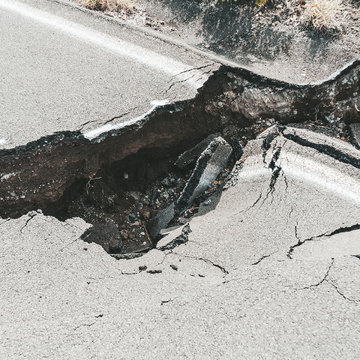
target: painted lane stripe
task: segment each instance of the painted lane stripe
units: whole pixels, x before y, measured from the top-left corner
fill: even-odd
[[[167,100],[155,100],[151,102],[151,107],[147,112],[132,119],[122,122],[118,124],[107,124],[94,129],[83,133],[84,137],[88,139],[88,140],[92,140],[98,137],[104,133],[106,133],[113,130],[117,130],[124,127],[129,126],[138,122],[145,118],[153,112],[157,107],[162,106],[163,106],[169,103],[169,101]]]
[[[354,204],[360,204],[360,183],[359,179],[344,171],[298,154],[287,152],[279,159],[282,170],[288,175],[303,181],[309,184],[313,187],[317,186],[330,192]]]
[[[283,149],[277,163],[288,177],[296,179],[310,185],[313,188],[321,189],[330,193],[334,194],[340,198],[356,205],[360,205],[360,180],[350,174],[346,174],[344,171],[317,161],[311,159],[298,153],[287,152]],[[257,179],[262,179],[270,177],[272,172],[270,168],[264,168],[263,159],[255,155],[247,158],[242,169],[237,176],[238,181],[253,181]]]

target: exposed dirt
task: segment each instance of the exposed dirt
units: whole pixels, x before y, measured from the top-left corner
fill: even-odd
[[[150,237],[148,227],[160,209],[164,209],[178,198],[186,183],[192,171],[192,167],[182,170],[175,167],[174,162],[176,157],[168,155],[164,157],[155,151],[141,152],[102,169],[90,180],[79,180],[66,190],[63,196],[56,202],[44,209],[45,214],[53,215],[62,220],[79,216],[95,226],[89,233],[84,234],[84,240],[88,240],[88,236],[94,231],[95,235],[89,239],[104,245],[104,231],[112,234],[113,239],[120,235],[122,241],[121,246],[103,246],[110,254],[130,254],[139,253],[149,250],[158,240]],[[177,224],[184,224],[197,212],[199,204],[220,189],[229,171],[228,167],[200,198],[177,219]],[[102,229],[97,235],[98,229]]]
[[[176,28],[175,28],[173,23],[165,20],[162,16],[159,17],[153,14],[149,13],[144,5],[138,2],[134,1],[127,1],[122,5],[115,6],[111,6],[114,2],[109,1],[110,5],[108,6],[101,6],[100,1],[99,3],[83,0],[71,0],[74,4],[82,6],[91,10],[98,11],[103,13],[107,16],[113,18],[122,20],[134,25],[143,27],[147,27],[165,33],[171,33],[176,32]]]
[[[359,59],[360,53],[360,2],[356,0],[343,1],[340,7],[325,21],[326,27],[314,28],[309,7],[311,0],[291,0],[267,1],[266,6],[257,6],[255,0],[231,0],[227,1],[217,0],[188,0],[184,1],[172,0],[136,0],[136,6],[129,12],[104,12],[109,16],[121,19],[139,26],[150,28],[186,42],[203,50],[221,55],[266,76],[299,83],[305,83],[326,78],[329,74],[353,59]]]

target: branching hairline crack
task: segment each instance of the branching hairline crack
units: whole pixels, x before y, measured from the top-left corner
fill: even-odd
[[[283,169],[281,169],[281,173],[283,177],[285,185],[285,192],[287,192],[289,187],[289,184],[287,178]]]
[[[259,258],[260,259],[250,265],[257,265],[263,261],[265,259],[271,256],[273,254],[266,254],[268,255],[263,255],[263,256]]]
[[[96,323],[94,322],[88,324],[84,323],[86,324],[81,324],[73,328],[74,331],[80,328],[81,327],[90,327],[94,325]]]
[[[168,88],[168,89],[163,92],[163,94],[167,94],[172,88],[174,86],[178,84],[184,83],[185,82],[195,77],[196,74],[194,74],[190,76],[185,79],[172,82]]]
[[[105,125],[112,122],[112,121],[120,119],[125,116],[129,114],[130,114],[131,111],[132,110],[133,110],[135,109],[131,109],[130,111],[128,111],[118,116],[116,116],[106,121],[104,124]]]
[[[263,198],[262,205],[263,205],[270,195],[273,195],[277,181],[282,170],[281,166],[277,165],[277,162],[279,158],[281,153],[282,147],[278,147],[274,152],[271,160],[269,164],[269,167],[272,171],[269,187],[264,199]]]
[[[133,111],[139,107],[137,106],[134,107],[130,109],[126,112],[119,115],[113,117],[103,123],[103,125],[105,125],[112,122],[112,121],[120,119],[129,114]],[[86,125],[90,125],[89,124],[98,122],[98,120],[90,120],[82,124],[79,128],[80,131],[82,131]]]
[[[214,69],[210,69],[210,70],[202,72],[202,73],[199,77],[195,79],[195,83],[196,83],[201,80],[204,76],[205,75],[206,75],[210,74],[213,70]]]
[[[329,275],[332,268],[334,264],[335,259],[333,258],[332,258],[327,270],[323,277],[318,283],[307,286],[302,289],[305,290],[313,288],[318,287],[324,283],[325,282],[327,283],[336,290],[336,292],[346,300],[355,303],[360,303],[360,300],[358,299],[354,299],[350,298],[343,293],[330,279],[329,281]]]
[[[223,266],[216,263],[208,259],[200,257],[191,256],[189,255],[185,255],[174,252],[171,252],[174,254],[178,256],[192,259],[205,262],[212,265],[213,266],[221,270],[224,274],[228,275],[229,273],[229,271],[224,267]]]
[[[339,295],[343,297],[345,300],[355,303],[360,303],[360,299],[353,299],[348,297],[341,291],[339,289],[336,285],[328,280],[324,280],[333,287]]]
[[[277,250],[275,251],[274,251],[268,254],[262,256],[255,262],[250,265],[257,265],[263,261],[265,259],[270,257],[278,252],[278,250]]]
[[[318,283],[307,286],[302,289],[309,289],[313,287],[317,287],[321,285],[325,280],[326,282],[329,275],[331,269],[334,263],[334,258],[332,258],[331,261],[330,265],[329,265],[327,270],[325,274],[321,280]]]
[[[263,155],[263,162],[266,166],[266,157],[267,153],[270,148],[272,143],[279,135],[278,133],[271,133],[265,137],[261,146],[263,151],[262,157]]]
[[[1,222],[0,225],[1,226],[11,220],[10,218],[6,218],[8,219],[3,219],[5,220]]]
[[[288,182],[285,174],[281,166],[277,164],[281,154],[282,148],[284,144],[281,146],[277,147],[273,154],[268,166],[272,171],[269,188],[265,196],[262,201],[261,206],[262,206],[271,194],[272,196],[275,190],[275,186],[280,175],[281,174],[283,176],[285,184],[285,191],[289,190],[288,189]],[[279,135],[278,133],[273,133],[264,138],[262,146],[263,152],[263,161],[266,166],[266,157],[267,153],[270,148],[272,143]],[[260,193],[259,197],[254,203],[254,204],[247,208],[245,212],[256,206],[263,196],[263,193]]]
[[[263,195],[263,193],[261,192],[258,197],[254,202],[253,204],[246,208],[247,209],[242,210],[235,215],[238,215],[242,213],[244,213],[255,207],[260,201]]]
[[[189,69],[182,71],[172,76],[172,78],[174,78],[185,73],[197,70],[200,70],[216,64],[216,62],[212,62],[198,67],[193,67]]]

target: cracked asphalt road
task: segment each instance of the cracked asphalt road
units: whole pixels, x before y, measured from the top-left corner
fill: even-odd
[[[184,229],[177,229],[161,241],[160,248],[152,250],[141,258],[117,261],[106,254],[100,246],[83,242],[79,237],[89,225],[76,218],[64,222],[33,212],[18,219],[0,221],[1,268],[0,357],[12,359],[74,358],[129,359],[167,358],[256,359],[354,359],[359,357],[360,327],[358,321],[360,301],[360,282],[358,274],[360,263],[360,174],[356,163],[360,158],[360,152],[347,143],[301,129],[289,128],[273,128],[247,144],[242,159],[238,162],[216,209],[203,216],[194,218]],[[350,163],[345,160],[350,157],[356,161]]]
[[[99,245],[82,242],[81,236],[90,225],[77,218],[61,222],[40,212],[31,212],[17,219],[0,219],[0,359],[146,359],[150,358],[273,359],[348,359],[359,358],[360,329],[358,322],[360,296],[358,270],[360,263],[360,152],[347,143],[301,129],[287,128],[272,128],[247,145],[215,210],[170,233],[157,247],[140,258],[129,260],[114,260]],[[78,130],[87,134],[106,125],[106,130],[120,123],[128,124],[161,104],[193,97],[197,89],[218,65],[188,50],[123,26],[119,26],[56,2],[44,0],[0,1],[1,78],[0,93],[0,147],[7,148],[22,145],[57,131]]]
[[[158,104],[191,98],[196,94],[196,89],[204,83],[214,69],[218,67],[213,61],[200,56],[186,49],[137,30],[109,21],[55,1],[41,0],[0,0],[0,7],[0,76],[1,80],[0,87],[0,148],[12,148],[61,131],[80,131],[86,135],[89,131],[100,128],[105,125],[104,131],[116,126],[134,121]]]

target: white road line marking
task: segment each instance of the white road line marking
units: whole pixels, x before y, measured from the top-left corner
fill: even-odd
[[[297,153],[288,152],[283,149],[280,158],[277,163],[289,178],[294,178],[307,184],[310,184],[312,188],[316,187],[331,193],[345,200],[355,204],[360,205],[360,183],[359,179],[355,178],[341,170],[308,158]],[[243,168],[236,177],[240,181],[253,181],[256,179],[260,179],[271,176],[271,169],[265,168],[261,158],[258,156],[251,156],[246,159]]]
[[[126,41],[105,34],[44,11],[32,7],[14,0],[0,0],[0,8],[17,14],[32,20],[36,22],[59,31],[82,41],[102,48],[114,54],[134,60],[149,67],[176,77],[181,80],[185,80],[188,73],[177,75],[182,72],[192,70],[190,66],[168,57]],[[187,83],[196,88],[202,86],[201,82],[188,79]],[[191,72],[201,77],[202,73],[196,69]]]
[[[281,167],[286,174],[294,177],[305,182],[319,187],[346,199],[350,202],[360,204],[360,183],[358,179],[351,176],[340,170],[331,167],[318,161],[315,161],[297,154],[286,152],[282,159],[280,157]]]
[[[145,113],[139,116],[129,120],[123,122],[118,124],[107,124],[102,126],[86,132],[83,134],[85,138],[91,140],[98,137],[102,134],[108,132],[112,130],[116,130],[133,124],[143,119],[154,111],[157,107],[165,105],[169,103],[169,101],[167,100],[155,100],[151,102],[152,107]]]

